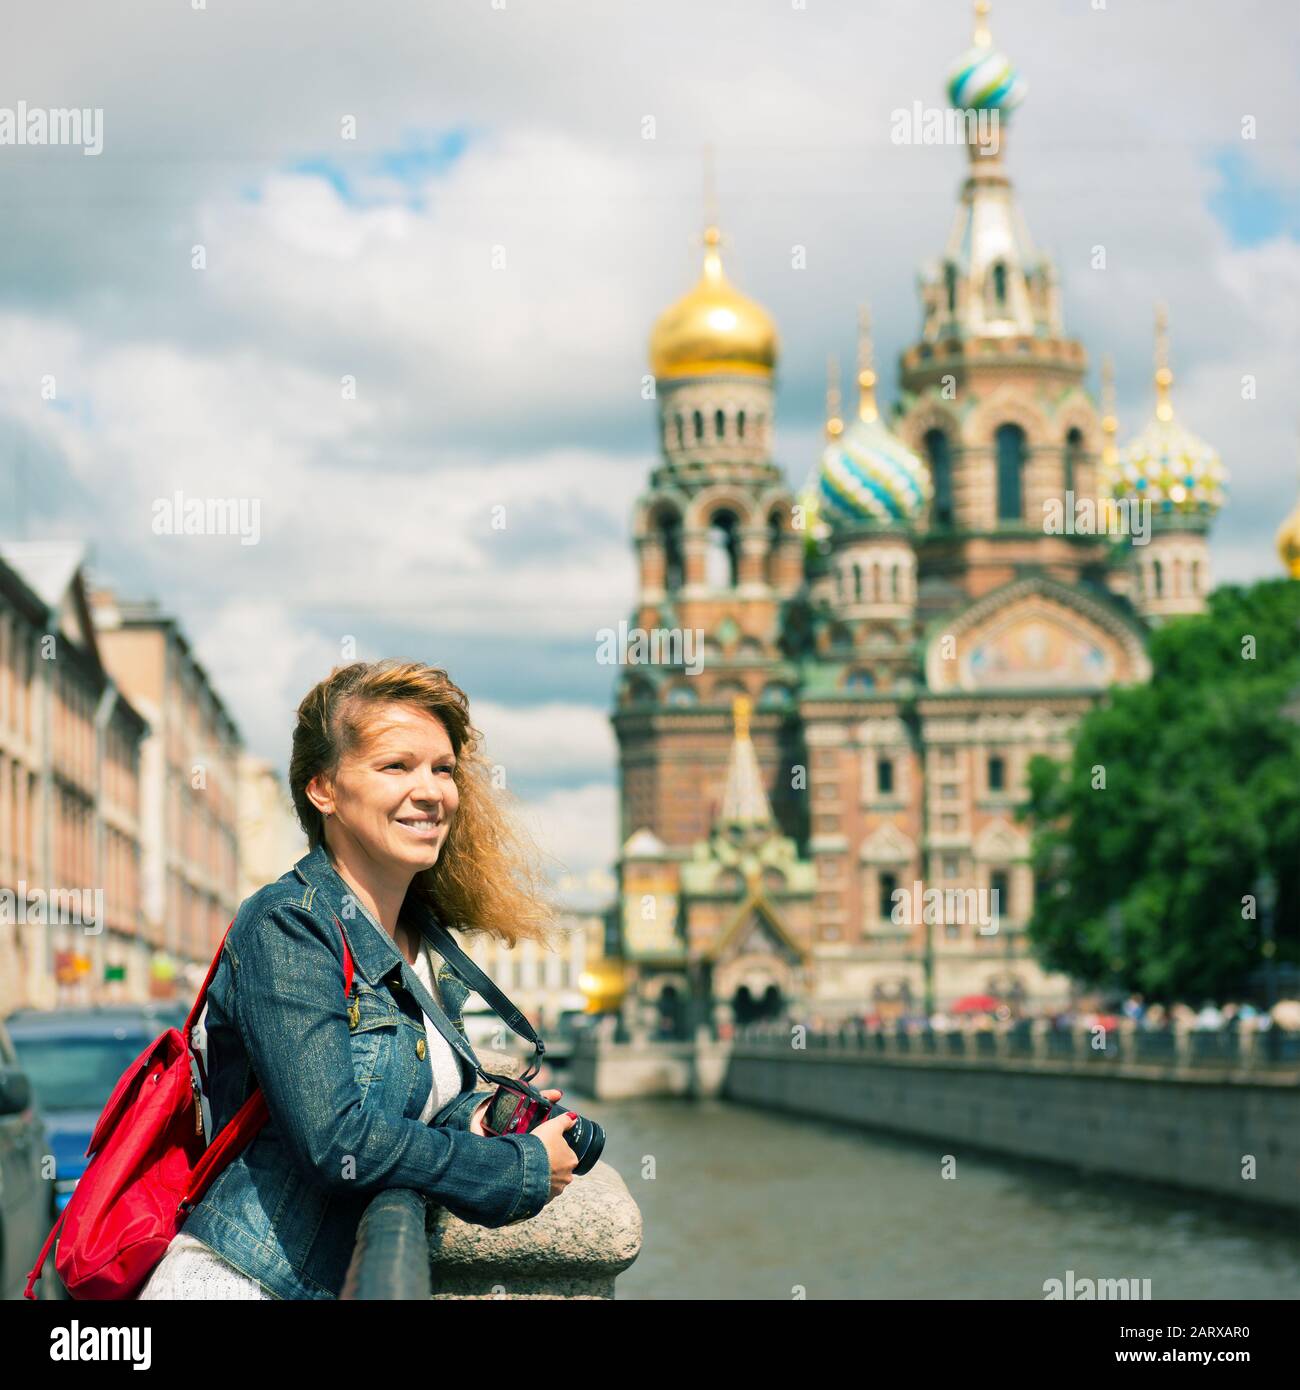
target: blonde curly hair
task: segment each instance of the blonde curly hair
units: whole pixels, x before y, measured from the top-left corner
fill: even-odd
[[[519,822],[516,805],[492,785],[491,768],[481,751],[482,734],[470,722],[468,697],[441,669],[417,662],[389,659],[373,663],[357,662],[336,668],[307,694],[298,707],[289,770],[290,788],[297,817],[313,850],[324,841],[324,819],[305,791],[316,774],[336,775],[341,759],[366,744],[379,705],[398,703],[418,708],[442,722],[457,758],[453,775],[460,801],[436,865],[415,875],[410,891],[422,897],[443,924],[465,933],[486,932],[509,946],[527,938],[551,946],[556,912],[543,867],[543,855]]]

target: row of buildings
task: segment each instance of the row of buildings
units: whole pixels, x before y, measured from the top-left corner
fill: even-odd
[[[307,850],[282,777],[244,747],[237,725],[175,619],[153,602],[127,602],[89,576],[84,547],[71,542],[0,542],[0,1018],[18,1008],[154,1000],[191,1001],[223,934],[244,898],[291,866]],[[484,939],[468,943],[474,957],[535,1021],[551,1022],[560,1010],[584,1010],[593,992],[590,978],[603,950],[612,879],[607,875],[559,882],[562,949],[546,954],[530,943],[511,953]]]
[[[0,542],[0,1015],[20,1007],[181,997],[190,989],[245,894],[302,852],[284,786],[268,765],[245,750],[235,723],[175,620],[153,603],[127,603],[89,577],[84,548],[74,542]]]

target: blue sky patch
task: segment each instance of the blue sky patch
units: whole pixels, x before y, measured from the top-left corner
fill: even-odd
[[[1221,186],[1210,199],[1210,210],[1229,233],[1235,244],[1245,247],[1253,246],[1283,235],[1300,239],[1300,191],[1268,183],[1261,177],[1242,150],[1227,148],[1214,157],[1213,164],[1222,181]]]

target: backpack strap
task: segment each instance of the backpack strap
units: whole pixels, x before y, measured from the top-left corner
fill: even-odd
[[[208,1146],[192,1171],[185,1195],[180,1204],[180,1212],[187,1213],[199,1202],[210,1185],[220,1173],[258,1133],[269,1117],[265,1097],[259,1086],[255,1088],[240,1108]],[[186,1040],[189,1047],[189,1033],[201,1011],[201,1006],[216,969],[225,940],[225,935],[186,1024]],[[340,926],[343,948],[343,967],[346,999],[352,992],[354,977],[354,964],[345,935]]]

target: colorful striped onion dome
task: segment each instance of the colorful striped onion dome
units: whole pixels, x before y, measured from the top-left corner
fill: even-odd
[[[825,526],[871,522],[887,526],[910,525],[923,513],[934,493],[929,470],[879,419],[855,420],[823,452],[813,493],[817,520]]]
[[[986,44],[976,44],[956,60],[948,75],[946,92],[953,107],[964,110],[996,110],[1006,115],[1022,103],[1028,86],[1005,55]]]

